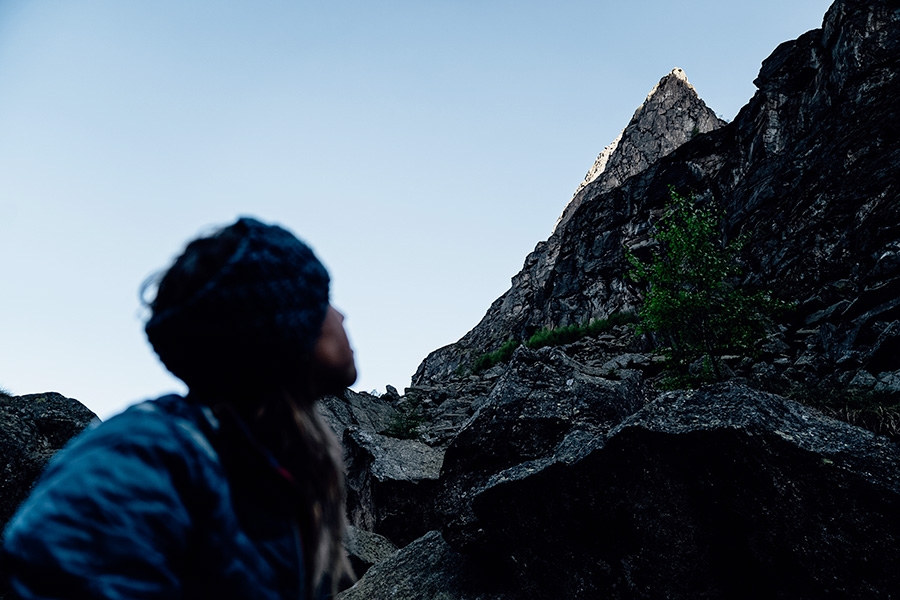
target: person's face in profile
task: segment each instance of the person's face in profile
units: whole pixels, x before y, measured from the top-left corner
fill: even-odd
[[[356,381],[357,375],[353,351],[343,325],[344,315],[329,304],[320,335],[314,347],[313,374],[318,389],[322,394],[333,393],[339,393]]]

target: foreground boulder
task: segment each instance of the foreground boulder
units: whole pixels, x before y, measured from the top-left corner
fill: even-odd
[[[519,596],[499,588],[489,575],[480,569],[477,564],[456,552],[444,541],[439,532],[432,531],[382,562],[372,567],[357,584],[337,596],[336,600],[367,600],[385,598],[396,600],[518,600]]]
[[[51,393],[14,396],[0,393],[0,531],[27,495],[49,459],[75,435],[96,419],[96,415],[79,402],[56,393]]]
[[[546,348],[536,351],[520,347],[514,355],[507,371],[494,388],[486,402],[465,425],[447,450],[441,475],[441,492],[436,504],[444,522],[446,539],[463,552],[478,547],[491,554],[482,535],[486,527],[472,510],[471,502],[495,475],[509,468],[550,455],[558,445],[575,438],[601,436],[642,406],[642,395],[633,377],[611,380],[609,370],[585,365],[570,358],[557,348]],[[618,370],[615,377],[623,377]]]
[[[498,472],[473,492],[472,510],[480,525],[480,536],[466,538],[466,548],[485,558],[473,540],[498,559],[498,568],[510,569],[517,588],[529,598],[602,598],[885,598],[900,589],[900,448],[883,437],[826,417],[799,404],[731,382],[699,391],[664,394],[605,435],[581,436],[576,443],[562,443],[548,456]]]
[[[347,529],[344,541],[344,548],[356,576],[361,577],[373,565],[389,557],[397,551],[397,547],[386,538],[372,532],[361,530],[351,525]]]
[[[416,440],[399,439],[351,428],[346,431],[343,439],[347,471],[347,509],[350,522],[360,529],[380,534],[398,546],[404,546],[438,525],[432,509],[444,453]]]

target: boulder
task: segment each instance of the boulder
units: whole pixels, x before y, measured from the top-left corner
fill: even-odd
[[[25,500],[52,456],[66,445],[68,441],[98,419],[94,413],[78,401],[53,392],[15,396],[0,392],[0,534],[21,503]],[[11,599],[12,595],[4,579],[0,576],[0,600]]]
[[[784,598],[799,599],[888,597],[900,587],[900,519],[900,447],[882,437],[824,416],[797,403],[730,382],[698,391],[665,393],[605,435],[583,436],[558,445],[552,455],[498,472],[475,492],[471,508],[482,529],[476,541],[515,572],[517,584],[527,597],[601,598]]]
[[[347,510],[351,524],[361,529],[381,534],[398,546],[403,546],[437,526],[432,508],[444,453],[419,441],[399,439],[351,428],[346,431],[343,440],[347,461]]]
[[[397,547],[386,538],[375,533],[358,529],[352,525],[347,527],[347,532],[344,539],[344,546],[351,564],[357,577],[362,577],[372,565],[388,558],[397,551]]]
[[[544,348],[536,351],[521,347],[514,354],[508,370],[490,394],[487,401],[461,429],[447,451],[441,475],[441,490],[436,506],[444,524],[444,535],[461,552],[481,547],[484,552],[491,552],[482,535],[485,526],[472,510],[471,502],[484,488],[494,475],[512,467],[551,455],[557,447],[568,440],[600,437],[643,405],[637,372],[618,380],[607,379],[608,369],[586,366],[568,357],[558,348]]]
[[[486,372],[478,376],[468,375],[443,384],[437,387],[422,386],[406,388],[404,400],[410,403],[422,418],[422,422],[418,430],[420,440],[431,446],[446,449],[456,433],[463,424],[487,398],[496,381],[496,377]]]
[[[342,439],[346,430],[351,427],[355,427],[372,432],[383,432],[389,425],[396,411],[393,398],[389,393],[378,397],[364,392],[360,393],[348,389],[340,396],[329,395],[321,399],[317,405],[321,413],[339,439]]]
[[[470,559],[456,552],[444,541],[439,532],[433,530],[387,559],[373,566],[354,586],[338,595],[335,600],[520,600],[518,596],[498,585],[491,575],[482,570]]]
[[[35,481],[45,467],[48,460],[74,436],[96,419],[96,415],[79,402],[54,392],[17,396],[0,394],[0,531],[31,490]]]

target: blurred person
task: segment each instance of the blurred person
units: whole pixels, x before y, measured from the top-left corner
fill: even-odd
[[[162,364],[189,386],[187,397],[171,395],[140,403],[79,436],[54,458],[3,534],[2,567],[15,598],[167,598],[325,599],[352,581],[352,571],[340,543],[345,526],[340,445],[314,405],[325,394],[340,393],[357,379],[354,358],[340,313],[329,304],[329,274],[310,248],[285,229],[243,217],[215,233],[192,241],[159,280],[145,331]]]

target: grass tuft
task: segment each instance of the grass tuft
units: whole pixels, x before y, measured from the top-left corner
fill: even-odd
[[[615,313],[608,318],[594,320],[587,323],[556,328],[544,328],[534,333],[525,343],[527,347],[535,349],[547,346],[562,345],[572,343],[586,337],[593,337],[609,331],[615,326],[637,322],[637,315],[631,311],[621,313]]]
[[[538,331],[525,342],[526,346],[533,349],[568,344],[586,337],[593,337],[609,331],[617,325],[636,323],[638,319],[636,314],[632,312],[613,313],[608,319],[600,319],[578,325],[574,325],[558,328],[545,328]],[[498,364],[508,362],[514,352],[521,344],[519,340],[509,339],[498,350],[483,354],[476,359],[471,370],[476,374],[489,369]],[[457,373],[461,374],[461,369],[457,369]]]
[[[885,435],[896,441],[900,441],[900,393],[883,390],[838,389],[821,386],[796,388],[788,392],[786,396],[817,409],[829,416],[869,430],[877,434]]]
[[[503,344],[499,349],[493,352],[483,354],[477,358],[473,366],[473,372],[478,373],[487,370],[500,363],[507,363],[515,350],[521,345],[519,341],[511,339]]]

